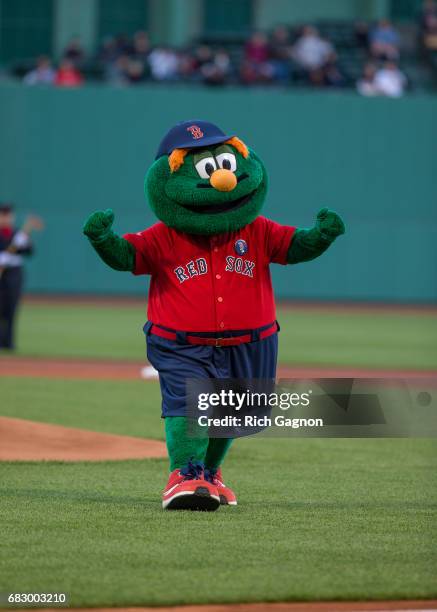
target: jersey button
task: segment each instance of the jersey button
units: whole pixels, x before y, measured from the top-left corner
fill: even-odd
[[[213,251],[216,253],[217,253],[219,249],[217,248],[219,247],[214,247]]]
[[[224,326],[224,322],[220,322],[220,326],[219,324],[220,328],[222,328],[223,330]]]
[[[220,274],[216,274],[216,279],[219,280],[221,279],[221,275]]]
[[[217,298],[217,301],[221,303],[222,301],[223,303],[223,299],[221,296]]]

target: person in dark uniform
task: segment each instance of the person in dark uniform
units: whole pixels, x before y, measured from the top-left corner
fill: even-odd
[[[33,248],[29,234],[34,225],[35,218],[29,218],[21,230],[14,227],[15,216],[12,205],[0,202],[0,349],[14,350],[14,321],[22,291],[23,277],[23,257],[32,254]]]

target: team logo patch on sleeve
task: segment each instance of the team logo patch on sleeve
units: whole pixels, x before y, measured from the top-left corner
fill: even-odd
[[[235,252],[239,255],[244,255],[248,250],[248,246],[245,240],[241,239],[239,239],[235,242],[234,249],[235,247]]]

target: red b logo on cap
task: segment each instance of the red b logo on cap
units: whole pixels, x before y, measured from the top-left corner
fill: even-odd
[[[200,127],[196,125],[192,125],[187,128],[187,131],[189,131],[194,139],[199,139],[203,137],[205,135],[204,134],[200,128]]]

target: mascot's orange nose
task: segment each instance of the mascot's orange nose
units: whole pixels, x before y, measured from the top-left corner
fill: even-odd
[[[235,175],[231,170],[225,169],[218,169],[213,172],[210,178],[210,183],[213,187],[219,191],[225,192],[232,191],[236,187],[237,183],[237,179]]]

